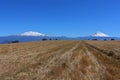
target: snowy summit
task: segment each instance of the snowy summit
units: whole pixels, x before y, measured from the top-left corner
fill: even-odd
[[[95,37],[108,37],[110,36],[101,32],[97,32],[94,34],[90,36]]]
[[[37,32],[30,31],[20,34],[22,36],[46,36],[48,35]]]

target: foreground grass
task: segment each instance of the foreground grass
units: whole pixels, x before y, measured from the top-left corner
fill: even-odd
[[[12,44],[0,45],[0,80],[119,80],[120,78],[120,66],[119,55],[120,47],[119,49],[120,44],[117,44],[120,42],[112,42],[106,41],[104,42],[98,41],[53,41],[45,41],[41,42],[36,42],[24,43]],[[114,55],[110,56],[107,53],[112,50],[114,53]],[[113,47],[115,48],[111,48],[111,46]]]

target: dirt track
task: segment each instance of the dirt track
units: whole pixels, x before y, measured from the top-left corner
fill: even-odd
[[[109,56],[101,51],[93,47],[97,47],[95,45],[91,46],[91,44],[89,45],[90,42],[84,41],[44,41],[46,42],[26,43],[16,44],[4,45],[0,45],[0,50],[1,48],[0,55],[0,80],[120,80],[120,61],[111,56]],[[6,51],[2,50],[5,48]]]

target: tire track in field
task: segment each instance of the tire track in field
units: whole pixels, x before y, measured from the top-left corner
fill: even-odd
[[[57,64],[61,64],[58,62],[60,60],[61,56],[63,56],[66,52],[71,51],[74,47],[75,46],[79,43],[77,42],[74,42],[70,43],[70,44],[63,47],[59,50],[57,52],[55,51],[51,53],[54,55],[50,56],[50,60],[49,58],[46,63],[48,63],[46,65],[42,66],[39,72],[40,74],[42,71],[43,75],[44,76],[40,76],[40,79],[42,80],[46,80],[47,76],[48,78],[49,73],[52,73],[52,69],[51,71],[52,67],[57,66]],[[61,60],[60,62],[62,62]],[[71,50],[71,48],[72,48],[72,49]],[[49,77],[49,79],[50,79],[50,78]]]
[[[60,77],[60,75],[64,69],[66,65],[67,64],[65,63],[69,64],[72,56],[72,52],[79,46],[80,42],[78,42],[78,43],[72,46],[69,50],[65,50],[63,54],[62,52],[62,55],[57,55],[56,59],[53,61],[51,61],[52,64],[48,66],[49,70],[47,74],[41,79],[44,80],[50,80],[55,79],[56,80],[56,79],[52,77],[54,76],[55,77],[59,80],[63,80],[61,78],[63,77]],[[60,51],[59,54],[61,54]],[[51,76],[52,74],[53,76]],[[67,62],[68,62],[69,63],[67,63]],[[55,73],[54,74],[54,72],[55,72]],[[56,74],[56,72],[57,72],[57,73]]]
[[[92,50],[91,48],[91,51],[85,43],[84,46],[85,52],[88,57],[90,63],[91,63],[88,67],[88,73],[86,76],[88,76],[89,80],[93,80],[91,79],[98,80],[104,80],[105,76],[104,76],[106,69],[106,68],[103,64],[98,61],[98,58],[92,53],[96,53],[95,52],[91,52]],[[91,70],[92,70],[93,71],[92,72],[94,71],[96,72],[92,73],[89,73]],[[92,69],[95,69],[93,70]]]
[[[110,57],[105,54],[101,51],[95,48],[94,47],[96,46],[92,46],[87,43],[87,44],[85,42],[86,47],[87,46],[87,50],[85,51],[88,51],[89,56],[91,52],[92,53],[91,58],[94,59],[96,58],[98,60],[92,60],[97,64],[96,67],[98,68],[97,71],[98,69],[97,74],[99,73],[100,77],[100,79],[98,80],[120,80],[120,76],[119,78],[120,74],[120,66],[118,61],[113,58]],[[96,61],[98,62],[95,62]]]
[[[48,66],[49,70],[44,76],[44,77],[40,79],[43,80],[105,80],[105,76],[104,75],[106,70],[104,65],[98,61],[97,57],[93,54],[94,53],[90,51],[93,49],[90,50],[88,46],[83,42],[80,42],[74,46],[69,50],[67,51],[59,57],[56,60],[52,61],[52,65],[50,65]]]

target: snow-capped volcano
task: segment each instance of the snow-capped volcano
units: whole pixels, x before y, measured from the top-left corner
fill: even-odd
[[[94,34],[90,36],[95,37],[108,37],[110,36],[101,32],[97,32]]]
[[[44,34],[38,32],[28,31],[29,32],[25,32],[21,34],[19,35],[21,36],[46,36],[48,35]]]

